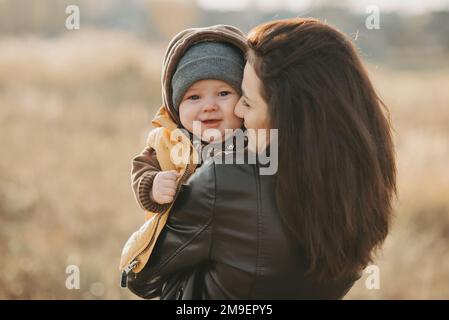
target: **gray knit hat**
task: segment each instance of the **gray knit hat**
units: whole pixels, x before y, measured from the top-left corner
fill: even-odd
[[[230,85],[240,94],[244,67],[245,63],[243,52],[236,47],[230,44],[222,42],[217,42],[208,41],[195,44],[188,49],[180,60],[172,79],[172,99],[174,108],[179,112],[179,106],[185,93],[191,85],[198,81],[209,79],[222,80]]]

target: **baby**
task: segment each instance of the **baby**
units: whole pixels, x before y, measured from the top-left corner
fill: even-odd
[[[204,159],[204,152],[198,152],[198,140],[201,148],[209,150],[217,144],[219,151],[224,148],[228,151],[234,147],[234,130],[242,127],[242,120],[234,114],[234,108],[240,98],[245,58],[246,40],[244,34],[235,27],[220,25],[210,27],[188,29],[181,32],[172,39],[165,54],[162,73],[163,103],[152,122],[157,127],[149,133],[145,149],[132,160],[131,180],[135,197],[140,206],[147,211],[146,221],[139,230],[132,234],[124,246],[120,261],[120,268],[122,272],[121,285],[126,287],[126,281],[129,272],[139,273],[146,264],[158,237],[167,220],[169,212],[183,184],[201,164],[198,158]],[[186,157],[181,156],[181,162],[174,154],[179,146],[188,151],[183,153]]]
[[[164,103],[153,121],[155,125],[171,132],[176,129],[184,129],[189,142],[197,138],[206,146],[212,139],[216,142],[222,140],[221,146],[226,143],[225,130],[242,128],[242,120],[234,114],[234,108],[241,95],[241,84],[245,62],[244,53],[246,44],[244,34],[235,27],[220,25],[210,27],[187,29],[176,35],[170,43],[165,56],[163,67],[163,97]],[[179,184],[187,180],[198,166],[174,164],[172,157],[168,154],[172,145],[161,149],[161,144],[171,144],[160,139],[153,138],[153,146],[149,145],[132,162],[132,183],[135,196],[141,207],[153,213],[162,213],[166,211],[177,195]]]

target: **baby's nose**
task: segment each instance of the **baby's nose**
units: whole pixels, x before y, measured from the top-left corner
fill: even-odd
[[[216,100],[210,100],[206,102],[202,110],[204,111],[202,112],[209,112],[217,110],[218,107],[215,101]]]

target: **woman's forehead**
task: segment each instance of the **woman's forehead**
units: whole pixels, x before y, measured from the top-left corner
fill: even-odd
[[[251,100],[255,100],[257,94],[258,95],[259,91],[260,81],[253,67],[248,63],[247,63],[244,70],[244,75],[243,79],[242,86],[243,95],[247,98]]]

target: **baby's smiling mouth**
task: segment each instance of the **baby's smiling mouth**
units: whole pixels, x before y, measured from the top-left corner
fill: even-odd
[[[219,119],[210,119],[206,120],[202,120],[201,123],[206,126],[210,127],[214,127],[218,126],[221,122],[223,120]]]

